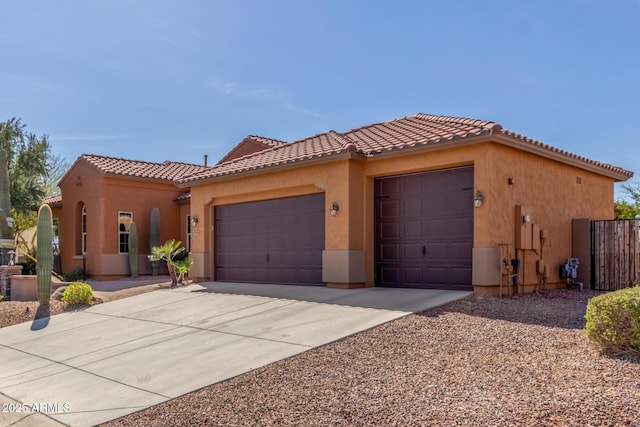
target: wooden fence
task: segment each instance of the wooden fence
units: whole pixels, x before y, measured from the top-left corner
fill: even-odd
[[[591,277],[593,289],[606,291],[625,288],[640,284],[640,220],[600,220],[591,222],[591,246],[592,272]]]

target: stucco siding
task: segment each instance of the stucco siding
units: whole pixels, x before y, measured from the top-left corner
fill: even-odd
[[[573,218],[613,219],[613,178],[591,172],[559,161],[516,149],[498,142],[487,140],[474,143],[447,143],[380,154],[372,158],[354,155],[320,163],[298,164],[290,167],[223,178],[207,183],[195,183],[191,188],[191,213],[201,219],[192,238],[192,253],[197,261],[192,276],[210,280],[213,262],[213,206],[325,192],[326,206],[325,251],[333,251],[328,259],[334,260],[335,256],[359,251],[358,262],[364,264],[364,285],[373,287],[375,270],[374,237],[374,182],[375,178],[469,166],[473,166],[474,174],[473,192],[480,191],[484,198],[482,206],[474,209],[473,248],[495,248],[501,244],[514,245],[516,229],[516,206],[522,206],[529,212],[536,231],[543,230],[547,237],[541,250],[527,250],[514,254],[524,261],[524,283],[531,289],[536,283],[535,262],[542,257],[549,266],[548,286],[563,286],[558,274],[558,266],[572,255],[571,223]],[[340,206],[336,216],[329,216],[329,207],[334,201]],[[345,258],[339,261],[352,266],[353,260]],[[478,292],[497,293],[497,287]]]

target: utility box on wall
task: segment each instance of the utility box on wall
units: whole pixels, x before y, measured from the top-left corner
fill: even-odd
[[[532,220],[531,209],[520,205],[516,205],[515,210],[515,249],[520,249],[525,250],[534,249],[533,244],[533,225],[531,221]]]

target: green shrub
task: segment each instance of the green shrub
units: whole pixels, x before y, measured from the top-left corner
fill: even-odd
[[[64,275],[64,281],[71,282],[79,281],[81,279],[85,280],[86,276],[86,273],[82,267],[77,267],[72,270]]]
[[[603,353],[611,355],[631,355],[636,357],[640,356],[640,286],[624,289],[591,298],[588,303],[585,317],[586,321],[586,334],[588,339]]]
[[[86,283],[80,282],[74,282],[67,287],[63,293],[62,300],[67,303],[73,305],[84,305],[89,303],[93,298],[93,291],[90,285]]]

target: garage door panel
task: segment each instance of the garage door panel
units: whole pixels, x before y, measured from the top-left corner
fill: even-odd
[[[379,191],[378,195],[383,197],[386,196],[396,194],[399,192],[399,180],[391,178],[387,179],[380,183],[379,187]]]
[[[393,266],[382,266],[380,274],[382,282],[389,286],[397,285],[401,283],[399,279],[400,277],[400,268]]]
[[[407,244],[403,245],[403,259],[408,260],[421,260],[423,257],[423,245],[419,243],[414,243],[412,244]]]
[[[418,285],[422,284],[423,280],[423,272],[422,268],[416,267],[409,267],[403,269],[404,278],[403,283],[410,285]]]
[[[402,223],[402,227],[403,231],[401,236],[406,239],[407,238],[411,239],[412,238],[419,238],[422,234],[422,222],[418,220],[413,220]]]
[[[473,167],[462,168],[377,179],[375,185],[376,207],[375,211],[376,249],[376,284],[384,286],[411,287],[427,287],[453,289],[471,289],[471,264],[473,237]]]
[[[449,246],[448,242],[444,241],[442,242],[428,242],[425,244],[426,250],[426,258],[433,260],[439,260],[444,261],[448,259],[450,255],[449,250]]]
[[[379,212],[380,218],[397,218],[399,211],[399,205],[397,201],[383,201],[380,205]]]
[[[380,236],[384,239],[394,239],[400,237],[399,232],[399,228],[400,228],[399,224],[395,223],[386,223],[380,225]]]
[[[383,262],[398,261],[400,258],[399,253],[400,255],[400,249],[398,244],[387,244],[383,245],[380,256],[380,261]]]
[[[446,286],[450,283],[448,275],[449,269],[444,267],[430,267],[425,269],[425,278],[426,282],[430,285],[442,286]]]
[[[216,206],[214,213],[214,247],[215,279],[223,281],[305,284],[322,285],[322,254],[325,238],[325,201],[324,194],[313,195],[221,206]]]
[[[422,229],[425,232],[421,235],[427,240],[436,239],[442,238],[449,235],[449,221],[445,218],[435,218],[430,221],[422,221]]]

